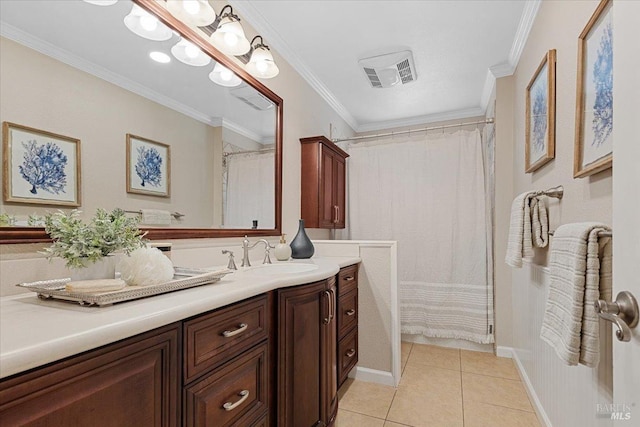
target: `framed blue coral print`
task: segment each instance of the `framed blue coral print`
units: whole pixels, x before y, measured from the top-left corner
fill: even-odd
[[[577,92],[575,144],[574,157],[574,178],[582,178],[612,167],[613,151],[613,36],[612,19],[612,0],[602,0],[581,34],[578,42]]]
[[[127,149],[126,162],[127,175],[126,180],[128,193],[135,193],[161,197],[170,197],[170,146],[165,144],[130,134],[126,134],[126,141]]]
[[[80,140],[33,128],[8,122],[3,122],[3,197],[5,202],[13,203],[68,206],[76,207],[81,205],[81,163]]]
[[[555,78],[556,52],[554,48],[546,53],[526,89],[525,151],[525,173],[531,173],[553,159],[555,155]]]

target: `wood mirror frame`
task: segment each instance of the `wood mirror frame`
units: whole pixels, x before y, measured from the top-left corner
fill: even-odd
[[[270,100],[276,105],[275,160],[275,229],[224,229],[202,228],[140,228],[147,233],[146,238],[153,240],[207,238],[240,237],[245,235],[254,236],[273,236],[281,234],[282,207],[282,158],[283,100],[258,80],[247,72],[235,61],[212,46],[207,40],[204,33],[195,30],[176,18],[165,8],[155,0],[131,0],[136,4],[158,17],[161,21],[197,46],[214,60],[231,70],[244,81]],[[0,227],[0,244],[46,242],[51,240],[43,228],[29,227]]]

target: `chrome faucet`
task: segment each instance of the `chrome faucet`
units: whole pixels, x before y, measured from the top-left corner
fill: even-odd
[[[253,248],[260,243],[265,243],[265,256],[262,264],[271,264],[270,255],[270,249],[274,247],[265,239],[260,239],[252,244],[251,245],[247,235],[245,235],[242,246],[243,250],[243,257],[241,267],[249,267],[251,266],[249,258],[249,250]]]
[[[232,251],[226,250],[222,250],[222,254],[228,254],[229,256],[228,266],[227,267],[228,269],[237,270],[237,267],[234,260],[234,255]]]

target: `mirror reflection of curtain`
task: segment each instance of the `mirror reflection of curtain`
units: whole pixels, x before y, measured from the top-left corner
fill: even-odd
[[[263,153],[234,153],[226,158],[226,197],[224,213],[224,228],[251,228],[254,220],[258,220],[258,228],[265,229],[275,228],[275,178],[274,167],[275,163],[274,151]]]
[[[398,266],[401,330],[403,334],[442,338],[463,339],[485,344],[493,342],[493,301],[492,284],[487,269],[492,260],[487,244],[489,234],[485,184],[485,169],[480,132],[460,130],[452,134],[417,136],[395,140],[375,140],[349,146],[348,190],[349,194],[349,227],[346,237],[356,240],[396,240],[398,244]]]

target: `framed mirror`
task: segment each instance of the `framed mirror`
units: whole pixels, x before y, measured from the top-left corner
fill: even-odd
[[[49,240],[42,227],[32,226],[34,218],[59,209],[69,210],[73,207],[55,203],[65,192],[26,172],[37,148],[43,150],[47,143],[70,140],[78,161],[73,163],[74,173],[65,175],[64,184],[77,186],[77,208],[89,219],[97,208],[120,208],[144,219],[141,225],[150,239],[173,239],[279,235],[281,228],[282,134],[283,100],[243,69],[239,62],[217,51],[207,39],[207,32],[179,21],[166,8],[164,3],[151,0],[122,0],[105,7],[82,1],[0,1],[1,38],[0,79],[0,121],[7,123],[3,138],[3,195],[0,212],[11,223],[0,226],[0,243],[25,243]],[[156,26],[167,29],[161,41],[138,36],[124,24],[135,8],[142,8],[157,18]],[[71,165],[72,154],[57,155]],[[220,65],[226,70],[220,84]],[[51,142],[46,135],[58,137]]]

